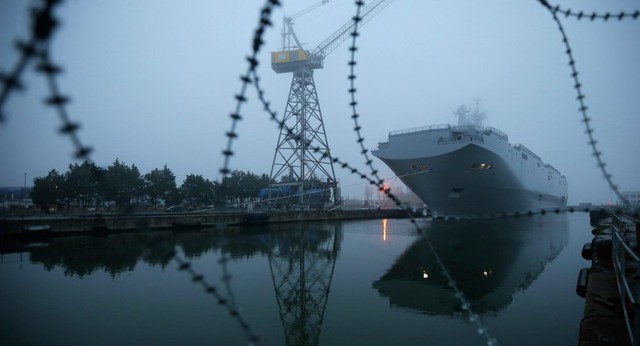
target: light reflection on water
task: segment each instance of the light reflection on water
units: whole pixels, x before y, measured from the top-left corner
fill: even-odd
[[[221,252],[227,257],[234,297],[243,314],[267,345],[433,344],[438,345],[479,344],[483,342],[465,318],[426,244],[407,220],[371,220],[336,223],[288,224],[220,232],[164,233],[117,235],[99,238],[83,237],[53,239],[47,246],[2,255],[0,294],[2,298],[0,344],[108,344],[125,343],[246,345],[240,328],[213,299],[190,281],[166,255],[166,249],[173,247],[193,263],[193,267],[226,294],[221,279],[223,271],[219,263]],[[579,249],[589,238],[588,216],[579,214],[481,222],[420,222],[457,284],[500,344],[575,344],[584,302],[574,294],[577,271],[588,263],[580,261]]]

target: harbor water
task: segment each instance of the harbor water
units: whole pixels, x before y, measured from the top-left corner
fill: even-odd
[[[24,245],[20,251],[3,251],[0,263],[0,345],[103,345],[124,344],[185,345],[248,345],[246,334],[226,307],[234,304],[264,345],[486,345],[488,340],[462,307],[465,301],[498,345],[576,345],[585,302],[574,293],[579,268],[590,266],[579,254],[584,243],[592,240],[588,215],[581,213],[485,221],[418,221],[422,235],[409,220],[403,219],[278,224],[220,230],[141,233],[60,238]],[[226,299],[223,305],[186,271],[170,256],[172,249]],[[450,276],[464,298],[457,297],[446,274]]]

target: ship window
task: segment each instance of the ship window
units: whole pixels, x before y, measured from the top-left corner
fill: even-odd
[[[426,170],[427,169],[427,165],[425,164],[421,164],[420,166],[421,170]]]
[[[417,164],[411,164],[411,169],[414,170],[417,168],[416,165]]]
[[[490,169],[494,167],[490,164],[486,163],[473,163],[471,166],[471,168],[478,169]]]
[[[461,136],[457,136],[456,138],[457,140],[461,140],[463,138]]]
[[[523,159],[526,160],[528,160],[528,155],[524,153],[521,154]]]

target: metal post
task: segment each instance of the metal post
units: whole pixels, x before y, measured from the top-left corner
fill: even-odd
[[[640,346],[640,261],[635,260],[635,270],[634,282],[635,286],[633,291],[634,293],[634,317],[635,315],[633,326],[634,346]],[[637,237],[640,230],[640,223],[636,221],[635,223],[636,233],[636,252],[638,249],[638,242],[640,238]]]

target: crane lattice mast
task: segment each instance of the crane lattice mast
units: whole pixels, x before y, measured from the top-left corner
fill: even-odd
[[[339,192],[333,164],[330,158],[330,150],[319,101],[313,76],[314,70],[323,68],[324,59],[349,37],[355,24],[353,19],[346,23],[321,43],[311,52],[304,49],[293,29],[293,19],[327,2],[323,0],[293,16],[284,18],[282,37],[282,50],[271,53],[271,67],[277,73],[292,73],[293,77],[282,121],[286,126],[281,129],[275,151],[270,176],[271,185],[269,191],[271,200],[271,188],[284,186],[297,187],[300,203],[305,203],[305,193],[311,189],[329,191],[330,200],[334,205],[339,203]],[[393,0],[376,0],[362,9],[359,26],[363,25],[390,3]]]

